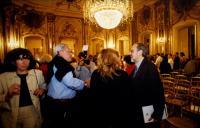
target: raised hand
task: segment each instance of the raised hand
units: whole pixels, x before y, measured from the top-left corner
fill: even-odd
[[[15,83],[16,84],[12,84],[8,89],[8,92],[6,96],[6,100],[9,100],[12,96],[17,95],[21,94],[20,93],[20,85]]]

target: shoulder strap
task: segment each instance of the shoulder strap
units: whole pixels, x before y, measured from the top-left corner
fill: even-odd
[[[38,80],[35,69],[33,69],[34,71],[35,76],[37,83],[38,86],[39,84]]]

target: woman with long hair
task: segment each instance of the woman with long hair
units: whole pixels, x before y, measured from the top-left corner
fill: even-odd
[[[129,110],[124,107],[127,107],[126,103],[127,95],[127,86],[129,86],[123,83],[127,83],[128,78],[128,74],[120,68],[120,59],[119,54],[116,50],[108,48],[107,49],[103,49],[98,56],[97,62],[98,64],[97,68],[93,73],[91,79],[90,87],[88,91],[87,100],[88,100],[86,109],[89,109],[86,114],[89,116],[87,120],[91,120],[91,122],[88,122],[91,128],[114,128],[122,126],[124,127],[126,123],[123,121],[126,121],[126,110]]]

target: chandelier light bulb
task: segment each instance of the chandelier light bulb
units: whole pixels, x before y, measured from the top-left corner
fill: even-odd
[[[130,0],[85,0],[84,6],[83,9],[83,14],[85,22],[98,24],[101,27],[105,29],[112,29],[116,27],[122,22],[124,22],[130,19],[132,19],[133,15],[133,8],[132,1]]]
[[[99,11],[94,14],[94,17],[96,21],[99,25],[100,26],[103,28],[108,29],[112,29],[118,26],[123,16],[123,15],[120,11],[116,10],[101,10],[103,11]]]

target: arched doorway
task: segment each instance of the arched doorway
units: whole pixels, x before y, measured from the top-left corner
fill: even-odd
[[[119,38],[116,45],[116,50],[117,48],[121,56],[123,56],[127,54],[129,54],[131,46],[130,42],[129,44],[129,38],[127,36],[123,36]]]
[[[146,33],[145,35],[144,33],[144,39],[143,37],[144,41],[143,41],[145,45],[148,49],[148,53],[149,55],[149,50],[151,38],[151,34],[150,33]]]
[[[191,58],[193,56],[197,56],[197,22],[193,21],[188,21],[184,23],[180,23],[173,27],[175,28],[173,29],[175,34],[174,35],[174,39],[173,52],[184,52],[186,56],[186,57]]]
[[[179,47],[180,45],[179,49],[180,47],[179,51],[181,52],[184,52],[185,53],[187,57],[192,58],[190,57],[195,55],[195,43],[196,45],[195,38],[195,26],[185,26],[181,28],[178,31],[178,43],[180,44]]]
[[[146,31],[148,32],[141,33],[139,36],[139,42],[144,43],[144,44],[147,48],[148,50],[148,54],[154,54],[158,52],[156,45],[157,45],[155,39],[155,33],[152,31]]]
[[[89,44],[89,54],[95,55],[101,51],[104,47],[104,40],[99,38],[95,38],[91,39],[91,40]]]
[[[24,44],[25,48],[29,49],[35,58],[35,59],[39,61],[40,59],[40,55],[41,57],[43,53],[44,54],[46,50],[46,48],[44,44],[46,44],[43,42],[45,42],[43,37],[36,35],[30,35],[25,37],[24,38]]]

